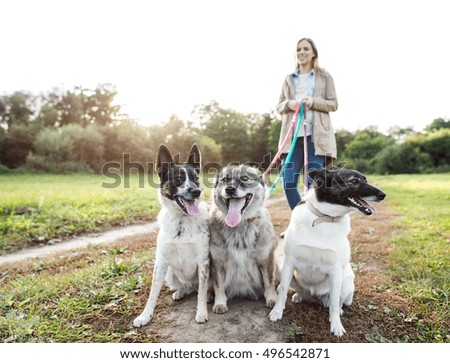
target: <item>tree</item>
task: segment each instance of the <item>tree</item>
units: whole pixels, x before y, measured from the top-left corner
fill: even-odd
[[[441,128],[436,131],[425,134],[417,135],[415,137],[411,137],[408,141],[420,148],[421,151],[428,154],[431,159],[429,167],[435,167],[450,166],[450,129],[446,128]]]
[[[337,154],[338,158],[341,158],[344,152],[347,145],[351,143],[354,139],[355,135],[349,131],[344,129],[339,129],[341,130],[337,130],[335,134],[336,138],[337,150]]]
[[[156,154],[157,146],[155,147],[149,140],[150,128],[146,128],[132,121],[125,121],[114,125],[100,127],[99,131],[103,135],[105,150],[104,155],[105,161],[115,161],[121,163],[124,161],[125,155],[133,162],[138,162],[144,165],[149,161],[153,161]]]
[[[84,127],[93,124],[105,126],[126,119],[126,115],[121,114],[119,105],[114,104],[114,100],[117,94],[115,88],[109,84],[101,84],[94,90],[85,89],[80,87],[76,87],[71,91],[65,91],[56,89],[45,96],[46,106],[43,110],[56,109],[58,113],[58,119],[54,126],[61,127],[70,124],[78,124]]]
[[[270,153],[274,156],[275,156],[278,150],[278,146],[281,129],[282,123],[281,119],[275,116],[275,118],[272,122],[270,128],[268,142],[268,149]]]
[[[9,96],[4,96],[0,98],[0,126],[7,130],[12,128],[13,125],[28,125],[34,112],[33,107],[34,98],[30,93],[18,91]]]
[[[357,132],[355,138],[350,143],[346,145],[342,160],[349,162],[349,167],[355,168],[362,172],[374,172],[374,162],[378,153],[388,146],[393,144],[395,142],[392,137],[384,135],[376,130],[376,128],[370,127],[367,129]]]
[[[50,128],[45,128],[38,133],[35,142],[35,151],[29,154],[27,158],[27,162],[28,166],[44,171],[57,172],[88,171],[100,171],[103,160],[104,149],[103,145],[104,141],[103,137],[93,124],[85,128],[76,124],[69,124],[58,129]]]
[[[117,95],[116,89],[110,84],[100,84],[95,90],[90,92],[84,100],[85,117],[83,126],[87,126],[88,123],[99,125],[109,125],[121,118],[120,110],[120,106],[114,104],[114,100]]]
[[[213,139],[222,149],[222,159],[223,163],[236,162],[246,162],[250,160],[250,151],[252,147],[250,131],[251,127],[250,117],[230,109],[221,108],[217,102],[213,101],[208,105],[201,105],[196,107],[193,113],[195,117],[199,120],[203,131],[203,134]]]
[[[376,159],[375,166],[375,171],[380,174],[406,174],[419,173],[424,171],[430,166],[430,156],[420,150],[420,148],[412,143],[409,142],[405,142],[400,144],[393,144],[388,146],[379,153]]]
[[[7,133],[5,133],[0,141],[0,162],[10,168],[16,168],[23,165],[29,152],[34,150],[34,134],[30,128],[23,124],[19,123],[20,124],[14,124],[9,128]]]
[[[44,104],[40,110],[40,111],[34,122],[35,123],[41,128],[50,127],[56,127],[58,124],[59,114],[57,109],[53,106],[49,104]]]
[[[252,147],[249,153],[249,161],[251,161],[261,165],[262,168],[267,168],[270,163],[272,158],[275,154],[271,155],[270,145],[269,142],[271,134],[271,127],[274,122],[276,122],[276,118],[274,114],[267,113],[262,115],[256,115],[256,114],[252,116],[255,121],[252,124],[251,131]]]
[[[391,127],[388,130],[388,135],[392,137],[396,142],[401,142],[405,140],[409,137],[416,134],[416,133],[412,127],[401,128],[400,126],[396,125]]]
[[[440,129],[449,129],[450,127],[450,120],[445,120],[442,118],[438,118],[434,120],[433,119],[432,123],[425,128],[426,131],[432,132],[436,131]]]
[[[90,166],[88,167],[98,173],[101,169],[101,166],[104,161],[104,137],[100,134],[95,125],[90,125],[86,127],[82,127],[79,125],[71,124],[65,126],[59,130],[62,137],[67,136],[68,139],[72,140],[73,144],[72,150],[70,152],[71,154],[67,160],[80,161],[84,164]]]
[[[60,100],[55,106],[59,113],[59,119],[58,126],[64,126],[72,123],[81,125],[87,122],[83,120],[84,116],[84,94],[69,91],[62,95]]]

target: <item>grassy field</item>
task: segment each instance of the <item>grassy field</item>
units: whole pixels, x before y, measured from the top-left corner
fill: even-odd
[[[117,188],[110,188],[104,187],[112,184],[112,180],[103,176],[89,174],[71,175],[56,175],[35,174],[31,175],[0,175],[0,254],[17,250],[27,246],[46,243],[52,239],[59,239],[77,234],[89,232],[97,232],[116,225],[125,225],[155,218],[159,208],[156,198],[157,189],[148,185],[146,181],[141,184],[136,174],[129,179],[129,188],[125,188],[125,180]]]
[[[144,305],[150,284],[155,235],[140,242],[121,241],[107,247],[92,246],[74,253],[43,260],[0,266],[0,342],[150,342],[159,340],[157,334],[149,330],[132,329],[130,323]],[[374,176],[368,179],[389,194],[386,200],[393,212],[394,234],[385,241],[393,246],[389,257],[387,274],[392,275],[392,285],[384,287],[401,296],[413,312],[412,322],[417,329],[417,337],[411,337],[412,342],[450,342],[449,323],[450,319],[449,298],[450,281],[449,218],[450,174],[442,175]],[[79,216],[80,226],[86,221],[94,230],[107,223],[111,212],[117,215],[109,220],[118,222],[125,216],[128,222],[154,217],[158,209],[153,188],[138,188],[135,180],[130,189],[101,189],[102,177],[88,175],[62,176],[23,176],[1,178],[1,222],[24,216],[15,216],[12,212],[23,205],[36,209],[27,218],[40,221],[41,230],[59,230],[45,223],[56,225],[56,221],[74,221],[68,215]],[[166,303],[161,298],[158,303],[159,308]],[[47,217],[40,218],[44,211]],[[4,237],[12,235],[2,232]]]
[[[26,247],[45,244],[54,239],[61,239],[83,233],[104,231],[112,226],[121,226],[151,220],[155,218],[160,208],[157,199],[158,182],[147,176],[132,175],[126,180],[121,177],[121,182],[114,186],[117,179],[100,175],[86,174],[65,175],[39,174],[31,175],[0,175],[0,255],[19,250]],[[203,174],[202,181],[204,186],[204,197],[209,199],[210,191],[214,176]],[[278,187],[273,194],[277,194],[282,190]]]
[[[414,312],[414,322],[417,328],[420,341],[445,341],[450,342],[450,306],[449,302],[450,290],[450,174],[435,174],[433,175],[403,175],[370,177],[371,182],[383,189],[388,195],[386,201],[398,216],[390,221],[393,225],[395,233],[386,241],[394,246],[388,262],[389,272],[394,278],[395,284],[387,287],[397,290],[411,303],[411,307]]]

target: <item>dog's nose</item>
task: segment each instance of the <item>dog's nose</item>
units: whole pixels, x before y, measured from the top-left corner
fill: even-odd
[[[188,192],[195,198],[199,197],[201,193],[201,190],[198,188],[189,188]]]
[[[236,189],[236,187],[231,185],[229,187],[228,185],[225,189],[226,194],[229,195],[233,195],[235,193]]]
[[[380,201],[384,199],[386,196],[386,194],[384,192],[380,191],[377,195],[378,200],[380,200]]]

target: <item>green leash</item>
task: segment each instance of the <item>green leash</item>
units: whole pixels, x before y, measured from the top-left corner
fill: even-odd
[[[272,193],[283,176],[286,168],[291,158],[294,151],[295,146],[299,131],[300,131],[301,125],[303,121],[304,115],[305,102],[302,102],[300,109],[299,115],[299,119],[297,124],[292,143],[288,154],[284,163],[283,168],[281,172],[278,176],[274,183],[272,185],[269,190],[269,195]]]

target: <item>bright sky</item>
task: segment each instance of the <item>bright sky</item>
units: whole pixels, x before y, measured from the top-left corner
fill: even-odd
[[[331,73],[335,82],[340,109],[331,115],[335,129],[343,128],[353,130],[376,124],[383,132],[394,124],[419,130],[438,117],[450,118],[450,47],[449,6],[447,1],[434,0],[420,1],[379,0],[375,1],[325,0],[279,0],[275,1],[229,0],[100,1],[96,0],[2,0],[1,5],[1,19],[0,95],[20,90],[45,93],[56,86],[71,89],[75,86],[93,88],[102,83],[110,83],[116,86],[124,111],[143,125],[167,121],[172,113],[187,121],[195,105],[216,100],[223,107],[246,113],[252,112],[263,113],[272,111],[277,104],[284,77],[294,68],[294,51],[297,40],[303,37],[311,37],[318,47],[320,64]]]

